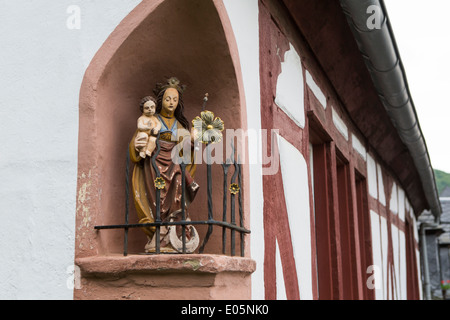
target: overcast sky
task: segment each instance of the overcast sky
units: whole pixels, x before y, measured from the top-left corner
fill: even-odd
[[[448,96],[450,92],[450,39],[449,28],[450,0],[385,0],[385,3],[405,70],[410,90],[419,119],[422,131],[425,137],[432,164],[434,168],[450,173],[450,100]]]

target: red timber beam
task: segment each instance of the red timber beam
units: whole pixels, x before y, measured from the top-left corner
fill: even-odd
[[[260,70],[261,104],[261,128],[267,131],[267,150],[263,150],[263,162],[269,153],[272,157],[279,157],[277,141],[272,130],[278,130],[278,133],[301,152],[304,153],[304,146],[303,141],[305,132],[278,107],[274,102],[277,80],[281,70],[281,64],[280,59],[289,48],[289,42],[275,24],[268,9],[260,1],[259,5],[260,45]],[[264,211],[264,224],[265,246],[264,267],[265,299],[276,299],[277,295],[276,280],[276,242],[279,247],[287,299],[300,299],[300,293],[288,216],[284,191],[283,179],[280,168],[272,175],[263,175]]]

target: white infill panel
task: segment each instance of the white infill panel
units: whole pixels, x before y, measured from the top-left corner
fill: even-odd
[[[352,145],[354,150],[361,156],[364,161],[366,161],[367,158],[367,154],[366,149],[359,139],[353,134],[352,135]]]
[[[391,191],[390,206],[390,210],[395,214],[399,213],[398,212],[398,191],[396,183],[393,183],[392,189]]]
[[[332,108],[332,116],[333,122],[335,126],[337,129],[346,140],[348,140],[349,134],[348,128],[342,119],[339,115],[335,110],[336,109]]]
[[[383,179],[381,166],[378,163],[377,165],[378,183],[378,190],[379,200],[381,204],[386,205],[386,199],[385,195],[384,184]]]
[[[303,300],[308,300],[313,298],[312,294],[311,241],[309,195],[308,172],[306,161],[303,156],[295,147],[282,137],[278,136],[278,142],[280,154],[280,165],[282,174],[285,197],[293,248],[297,274],[299,283],[300,297]]]
[[[371,210],[370,213],[372,231],[371,229],[372,238],[373,260],[373,265],[368,267],[367,274],[368,279],[366,284],[370,289],[375,290],[375,300],[383,300],[383,290],[382,261],[382,253],[380,225],[380,219],[379,215],[375,212]]]
[[[390,274],[388,274],[388,233],[387,222],[386,218],[385,218],[381,216],[380,218],[381,228],[380,227],[381,234],[382,256],[382,263],[383,287],[383,299],[387,299],[388,281],[388,277],[390,277]],[[389,292],[389,293],[391,297],[391,292]],[[391,278],[389,278],[390,282]]]
[[[369,193],[373,198],[378,199],[378,195],[377,176],[377,167],[375,162],[373,158],[368,153],[367,158],[367,165],[368,185]]]
[[[400,231],[399,232],[399,278],[400,286],[399,293],[400,291],[399,299],[402,300],[406,300],[407,298],[407,275],[406,254],[406,245],[405,236],[404,232]]]
[[[280,252],[278,242],[276,239],[276,294],[277,300],[287,300],[286,290],[285,286],[283,270],[281,260]]]
[[[302,68],[300,57],[291,43],[290,46],[290,50],[286,51],[284,57],[284,62],[281,63],[282,70],[278,78],[276,92],[275,102],[296,124],[304,129],[305,123],[304,98],[304,84]]]
[[[405,191],[400,187],[398,187],[398,199],[399,217],[403,222],[405,219]]]
[[[400,299],[400,259],[399,236],[399,229],[394,225],[392,225],[391,228],[392,237],[393,255],[393,266],[394,272],[392,275],[392,281],[394,285],[394,288],[393,299],[398,300]]]
[[[314,95],[321,104],[324,109],[326,109],[327,105],[327,100],[325,95],[318,85],[317,84],[307,69],[306,71],[306,81],[309,88],[310,88]]]

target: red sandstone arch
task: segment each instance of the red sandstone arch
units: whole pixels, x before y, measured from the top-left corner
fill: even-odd
[[[101,47],[87,68],[80,91],[77,205],[76,228],[76,258],[122,252],[123,230],[94,230],[94,225],[120,224],[124,222],[125,200],[125,164],[127,146],[134,132],[139,111],[138,103],[142,97],[151,93],[156,82],[160,82],[172,76],[178,77],[188,88],[184,96],[187,118],[192,119],[200,113],[203,95],[207,92],[211,96],[207,108],[223,119],[227,128],[246,128],[246,114],[241,74],[237,48],[225,8],[221,0],[144,0],[118,26]],[[189,210],[193,219],[206,220],[206,196],[202,192]],[[146,240],[142,230],[130,229],[129,252],[141,252]],[[244,216],[248,218],[248,168],[244,166],[243,182],[244,186]],[[216,230],[205,251],[219,253],[219,236],[222,231]],[[199,169],[196,179],[206,189],[204,169]],[[130,197],[130,224],[136,221],[133,202]],[[215,193],[216,203],[221,204],[221,196]],[[221,181],[213,187],[221,188]],[[203,229],[199,229],[201,237],[205,233]],[[221,171],[215,170],[215,175],[220,175]],[[221,209],[215,214],[221,216]]]

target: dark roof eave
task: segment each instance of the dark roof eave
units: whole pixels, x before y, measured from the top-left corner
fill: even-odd
[[[405,72],[403,66],[389,20],[383,0],[339,0],[354,36],[381,101],[387,112],[403,143],[407,146],[419,174],[426,199],[434,216],[438,221],[442,211],[439,199],[433,170],[431,164],[425,140],[423,136],[408,85]],[[367,12],[372,5],[379,9],[380,28],[369,29],[367,21],[370,16]]]

